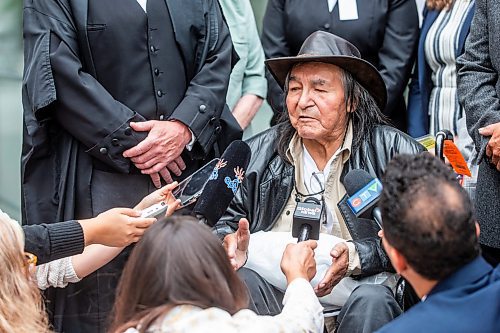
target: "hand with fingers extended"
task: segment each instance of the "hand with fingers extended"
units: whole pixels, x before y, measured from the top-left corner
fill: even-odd
[[[314,250],[317,246],[317,242],[314,240],[308,240],[298,243],[288,244],[284,251],[280,266],[287,279],[287,283],[290,284],[295,278],[303,278],[311,281],[316,274],[316,262],[314,258]]]
[[[112,247],[124,247],[139,240],[150,225],[157,220],[154,218],[140,218],[141,212],[130,208],[114,208],[100,214],[94,218],[79,221],[84,233],[85,241],[85,245],[96,244],[100,244]]]
[[[248,220],[242,217],[239,221],[238,228],[236,232],[225,236],[223,243],[224,248],[232,266],[236,270],[243,266],[245,264],[248,257],[248,249],[250,237],[249,224]]]
[[[123,156],[130,159],[139,170],[144,174],[148,174],[157,188],[161,186],[160,176],[168,183],[173,182],[171,172],[179,177],[186,166],[184,162],[180,156],[185,147],[191,140],[191,133],[186,125],[178,121],[160,121],[153,120],[142,122],[130,122],[132,129],[138,132],[149,132],[147,137],[140,143],[124,152]]]
[[[142,199],[134,208],[136,210],[143,210],[153,205],[162,201],[166,203],[168,206],[167,212],[166,212],[165,216],[169,216],[173,214],[180,206],[180,201],[173,196],[172,191],[178,184],[176,181],[172,183],[167,185],[151,193]]]
[[[490,158],[491,162],[498,171],[500,171],[500,121],[499,123],[495,123],[479,129],[479,133],[484,136],[490,137],[485,151],[486,155]]]
[[[330,294],[334,286],[335,286],[339,283],[341,279],[345,277],[348,269],[349,261],[349,251],[347,245],[344,243],[339,243],[334,247],[330,253],[332,257],[332,264],[326,273],[324,277],[318,284],[314,289],[318,297],[322,297]]]

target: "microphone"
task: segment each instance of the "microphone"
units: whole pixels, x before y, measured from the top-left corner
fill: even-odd
[[[382,219],[380,210],[377,206],[378,201],[382,192],[382,184],[378,178],[372,177],[367,171],[360,169],[355,169],[348,172],[344,178],[344,186],[349,197],[347,201],[350,208],[356,217],[374,220],[382,230]]]
[[[223,215],[227,209],[237,190],[243,179],[251,157],[251,151],[248,144],[240,140],[236,140],[231,143],[224,152],[213,170],[211,175],[196,203],[193,210],[197,215],[201,215],[209,226],[213,227]]]
[[[324,207],[319,200],[313,197],[309,197],[303,202],[298,202],[293,215],[292,236],[298,238],[297,243],[311,239],[318,240],[321,221],[321,218],[324,213]]]

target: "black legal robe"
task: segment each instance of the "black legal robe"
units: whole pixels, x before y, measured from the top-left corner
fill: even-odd
[[[22,163],[23,224],[33,224],[91,217],[107,209],[117,206],[132,206],[153,189],[149,176],[141,175],[129,160],[122,157],[123,151],[136,145],[146,134],[132,131],[128,122],[133,121],[177,119],[189,126],[197,139],[192,151],[182,154],[191,171],[203,163],[203,159],[224,148],[223,139],[239,137],[238,129],[230,115],[221,118],[225,105],[225,95],[234,56],[228,29],[222,18],[217,2],[210,0],[149,0],[157,7],[146,14],[135,0],[66,0],[57,2],[48,0],[24,0],[25,66],[23,80],[24,129]],[[104,332],[114,297],[115,288],[129,251],[125,250],[112,262],[80,282],[63,289],[52,289],[47,293],[49,310],[56,332]]]

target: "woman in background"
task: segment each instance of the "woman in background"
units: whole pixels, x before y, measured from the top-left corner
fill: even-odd
[[[244,131],[250,126],[252,121],[262,104],[267,92],[267,82],[265,76],[264,54],[259,36],[253,11],[251,4],[249,0],[219,0],[221,8],[229,28],[234,48],[239,57],[239,61],[235,65],[231,72],[228,89],[226,97],[226,102],[236,120]]]
[[[288,245],[284,253],[281,265],[282,270],[287,278],[288,286],[284,299],[284,307],[282,313],[276,316],[259,316],[252,311],[244,309],[248,306],[248,297],[246,288],[232,267],[220,242],[210,230],[192,217],[184,216],[175,216],[157,223],[147,231],[135,248],[125,267],[118,289],[115,305],[114,322],[111,332],[122,333],[153,332],[157,333],[178,332],[321,332],[323,328],[323,309],[318,300],[309,281],[314,277],[316,270],[313,251],[317,242],[312,240]]]
[[[403,94],[409,80],[414,61],[414,56],[418,40],[419,26],[418,16],[415,0],[269,0],[263,22],[262,43],[266,59],[297,55],[302,43],[311,33],[320,30],[332,33],[345,39],[358,48],[363,59],[368,61],[378,69],[386,84],[388,95],[387,107],[383,111],[397,128],[406,132],[406,107]],[[275,114],[274,122],[283,110],[283,92],[268,71],[268,100]]]
[[[472,149],[472,142],[466,130],[465,123],[465,115],[457,97],[457,81],[456,58],[464,52],[465,39],[468,35],[475,7],[474,0],[427,0],[418,48],[417,62],[410,86],[408,114],[409,134],[414,137],[418,137],[428,134],[434,135],[443,128],[449,130],[459,139],[458,146],[467,159]]]

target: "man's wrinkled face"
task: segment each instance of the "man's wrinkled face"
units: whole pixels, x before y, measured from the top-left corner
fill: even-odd
[[[345,129],[347,121],[347,112],[345,102],[344,87],[341,79],[342,71],[339,67],[330,64],[315,62],[299,64],[292,68],[289,79],[288,94],[287,92],[286,103],[291,123],[298,133],[301,138],[319,141],[328,141],[330,138],[335,139],[339,132],[341,132]]]

